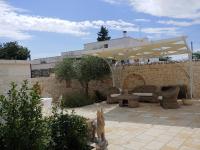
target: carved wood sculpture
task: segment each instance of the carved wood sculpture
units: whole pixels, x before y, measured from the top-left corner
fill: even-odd
[[[98,139],[102,140],[101,141],[105,140],[105,130],[104,129],[105,125],[103,113],[103,112],[102,108],[100,112],[98,109],[97,114],[97,135]]]
[[[98,109],[97,114],[97,129],[96,127],[97,136],[98,140],[97,138],[96,149],[99,150],[106,150],[107,148],[108,143],[106,139],[105,138],[105,124],[103,112],[103,111],[102,107],[100,112]]]

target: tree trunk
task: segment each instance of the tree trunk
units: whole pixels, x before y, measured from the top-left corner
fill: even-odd
[[[89,85],[87,81],[85,84],[85,92],[86,96],[89,96],[89,91],[88,93],[89,87]]]

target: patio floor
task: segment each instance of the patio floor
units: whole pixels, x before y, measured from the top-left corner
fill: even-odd
[[[79,108],[74,109],[76,113],[85,117],[91,118],[91,119],[96,117],[96,110],[101,107],[104,109],[106,124],[106,137],[109,143],[108,150],[200,150],[200,101],[196,100],[193,100],[193,105],[189,106],[185,106],[181,105],[180,109],[170,109],[166,110],[161,108],[158,104],[144,103],[140,103],[140,108],[132,108],[120,107],[116,104],[114,105],[109,105],[104,102],[99,104],[95,104]]]

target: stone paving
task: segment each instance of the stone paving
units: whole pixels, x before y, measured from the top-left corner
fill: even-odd
[[[101,107],[104,109],[105,116],[106,122],[106,137],[109,143],[108,150],[200,150],[200,101],[196,100],[193,100],[193,105],[189,106],[185,106],[181,105],[180,109],[171,109],[167,110],[160,108],[159,104],[141,103],[139,108],[133,108],[119,107],[117,104],[113,105],[109,105],[104,102],[99,104],[95,104],[75,109],[76,113],[85,117],[91,118],[95,118],[96,110]]]

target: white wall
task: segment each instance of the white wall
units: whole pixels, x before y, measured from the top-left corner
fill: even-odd
[[[62,60],[61,56],[57,56],[53,57],[50,57],[37,59],[31,60],[31,66],[32,70],[41,69],[45,69],[54,68],[56,63],[60,61],[61,60]],[[45,63],[40,63],[42,62],[47,62]]]
[[[8,90],[11,82],[21,83],[23,80],[30,79],[31,75],[30,68],[30,63],[29,61],[11,60],[0,60],[0,94],[4,94],[7,93]]]
[[[98,42],[96,42],[84,44],[84,49],[87,50],[95,50],[104,48],[104,45],[107,44],[108,44],[108,48],[123,48],[135,46],[140,46],[142,44],[147,44],[149,43],[148,39],[144,38],[145,39],[136,39],[129,37],[124,37],[122,38],[114,39],[106,41]]]

